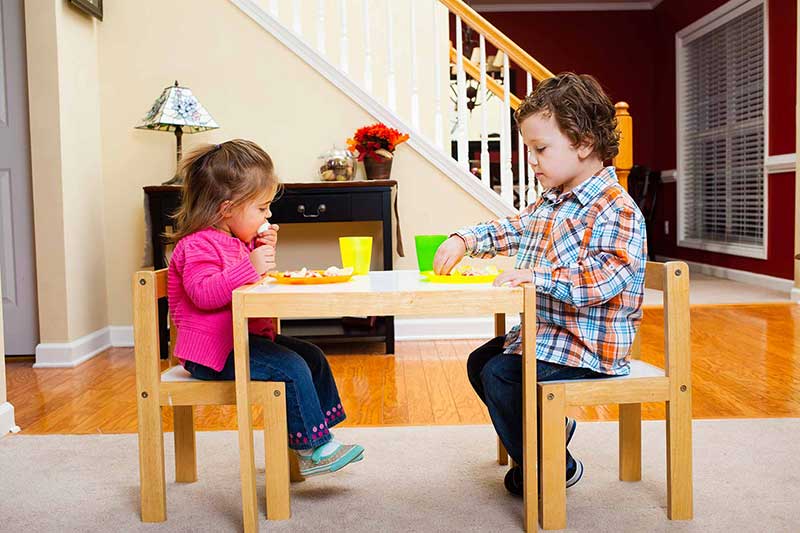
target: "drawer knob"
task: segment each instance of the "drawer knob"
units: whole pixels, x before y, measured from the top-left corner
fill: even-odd
[[[317,214],[306,214],[306,208],[304,204],[300,204],[297,208],[297,212],[305,218],[318,218],[321,214],[326,212],[326,204],[320,204],[317,209]]]

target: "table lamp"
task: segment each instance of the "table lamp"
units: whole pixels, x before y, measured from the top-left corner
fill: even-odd
[[[179,86],[177,79],[173,86],[166,87],[150,109],[140,125],[135,128],[162,131],[173,131],[176,137],[177,153],[177,162],[179,165],[182,155],[182,133],[190,134],[218,128],[219,126],[188,88]],[[179,185],[183,183],[176,170],[175,176],[163,184],[168,185]]]

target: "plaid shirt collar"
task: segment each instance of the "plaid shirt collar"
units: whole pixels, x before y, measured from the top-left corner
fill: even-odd
[[[607,188],[619,182],[618,181],[614,166],[604,167],[598,174],[594,175],[567,193],[561,194],[560,188],[553,188],[549,189],[543,193],[543,197],[552,203],[565,200],[573,195],[583,207],[587,205]]]

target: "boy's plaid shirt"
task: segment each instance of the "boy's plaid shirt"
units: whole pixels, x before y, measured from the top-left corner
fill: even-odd
[[[607,167],[564,195],[557,188],[546,191],[538,201],[514,216],[461,229],[456,234],[464,238],[469,255],[486,258],[496,255],[517,255],[516,269],[532,269],[532,280],[537,288],[537,359],[563,365],[589,368],[598,372],[614,375],[629,374],[628,354],[641,319],[646,261],[645,222],[636,204],[618,182],[614,167]],[[506,335],[505,353],[521,354],[521,339],[518,325]]]

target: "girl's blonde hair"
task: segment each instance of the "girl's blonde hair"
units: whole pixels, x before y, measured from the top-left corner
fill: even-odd
[[[223,202],[231,201],[231,209],[256,198],[265,191],[272,190],[277,194],[281,186],[279,179],[275,176],[273,163],[269,155],[256,144],[248,140],[234,139],[220,144],[204,146],[195,150],[181,161],[179,172],[183,179],[182,202],[180,207],[173,217],[174,221],[174,231],[164,234],[173,243],[192,233],[215,225],[221,221],[220,207]]]

